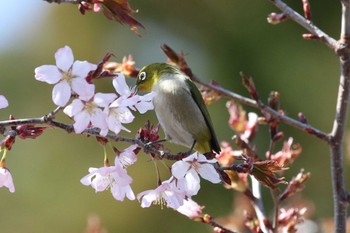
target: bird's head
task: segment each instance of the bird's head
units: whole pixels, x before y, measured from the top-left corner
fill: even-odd
[[[165,74],[174,74],[178,72],[177,68],[171,65],[164,63],[153,63],[151,64],[146,66],[141,69],[138,74],[135,86],[135,92],[141,91],[150,92],[161,76]]]

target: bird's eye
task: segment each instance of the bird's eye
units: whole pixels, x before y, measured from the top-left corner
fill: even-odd
[[[146,72],[142,72],[139,74],[139,78],[142,82],[143,81],[146,79]]]

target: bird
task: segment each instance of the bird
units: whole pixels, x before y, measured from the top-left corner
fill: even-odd
[[[165,135],[165,139],[171,142],[189,148],[191,152],[193,149],[198,152],[205,155],[212,155],[214,151],[217,155],[221,151],[210,116],[200,92],[191,79],[176,66],[165,63],[152,63],[142,68],[138,73],[135,88],[136,92],[153,92],[156,94],[153,98],[154,109],[160,125]]]

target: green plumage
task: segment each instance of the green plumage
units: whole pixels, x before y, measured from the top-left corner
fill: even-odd
[[[180,70],[176,67],[165,63],[153,63],[141,69],[138,76],[136,84],[137,89],[141,91],[153,91],[157,94],[153,100],[156,114],[167,139],[173,142],[190,148],[195,143],[194,149],[201,153],[206,153],[214,151],[220,154],[220,147],[216,137],[210,117],[207,109],[200,92],[195,84]]]

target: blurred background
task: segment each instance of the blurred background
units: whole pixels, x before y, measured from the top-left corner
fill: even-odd
[[[198,0],[184,1],[166,0],[130,1],[132,8],[140,11],[133,16],[145,25],[145,30],[140,30],[142,37],[137,37],[128,27],[106,19],[103,15],[89,12],[84,16],[79,13],[76,5],[64,4],[50,4],[41,0],[20,0],[16,1],[4,1],[0,9],[0,93],[6,96],[11,106],[0,112],[1,119],[7,119],[10,113],[17,118],[40,117],[56,108],[50,99],[53,86],[34,80],[34,68],[44,64],[55,64],[54,54],[58,48],[68,45],[72,48],[76,59],[97,63],[109,51],[116,55],[115,61],[120,61],[126,55],[131,54],[139,67],[154,62],[167,60],[160,47],[164,42],[174,49],[185,52],[188,63],[196,75],[206,80],[215,80],[228,89],[247,96],[239,75],[240,70],[253,76],[261,98],[265,101],[270,91],[277,90],[281,95],[281,106],[290,116],[296,118],[298,112],[303,112],[311,125],[327,132],[331,130],[334,116],[339,75],[339,64],[333,52],[320,42],[303,40],[302,34],[307,32],[290,20],[278,25],[269,25],[266,19],[269,13],[278,11],[269,1],[237,0]],[[5,188],[0,189],[1,210],[0,219],[0,232],[13,233],[70,233],[85,232],[88,216],[99,216],[102,225],[109,232],[127,233],[132,232],[211,232],[211,228],[203,224],[194,222],[170,209],[154,206],[143,210],[137,201],[116,202],[109,191],[96,194],[92,188],[81,185],[79,181],[87,172],[89,167],[101,167],[103,160],[103,148],[93,139],[66,133],[58,129],[49,129],[36,140],[18,140],[8,154],[7,161],[15,182],[16,192],[12,194]],[[289,126],[282,125],[281,129],[285,132],[285,141],[290,136],[303,147],[303,154],[285,174],[288,180],[302,168],[312,173],[303,194],[303,198],[308,203],[310,216],[317,222],[333,217],[333,210],[328,148],[326,144]],[[205,211],[218,218],[232,213],[233,200],[237,193],[209,183],[202,181],[202,189],[194,199],[199,203],[206,206]],[[338,38],[340,26],[340,3],[336,1],[311,1],[311,7],[314,23],[334,38]],[[132,187],[135,193],[154,188],[156,184],[156,175],[153,163],[147,157],[140,154],[138,163],[127,169],[134,180]],[[227,123],[229,116],[225,107],[225,99],[208,107],[219,139],[229,141],[233,134]],[[261,126],[255,140],[260,155],[266,154],[269,139],[267,127]],[[127,127],[134,132],[149,119],[153,123],[157,123],[154,112],[136,116],[137,120]],[[267,212],[272,213],[272,203],[269,190],[263,190]],[[112,83],[103,81],[98,87],[99,92],[113,92]],[[287,1],[293,8],[301,12],[302,6],[300,1]],[[345,166],[349,167],[349,158],[345,157]],[[119,143],[118,148],[122,149],[128,145]],[[62,115],[58,119],[68,122],[66,117]],[[184,148],[172,146],[175,152]],[[168,174],[163,171],[163,179],[168,179]],[[125,136],[134,137],[134,133],[126,134]],[[247,107],[246,111],[257,111]]]

